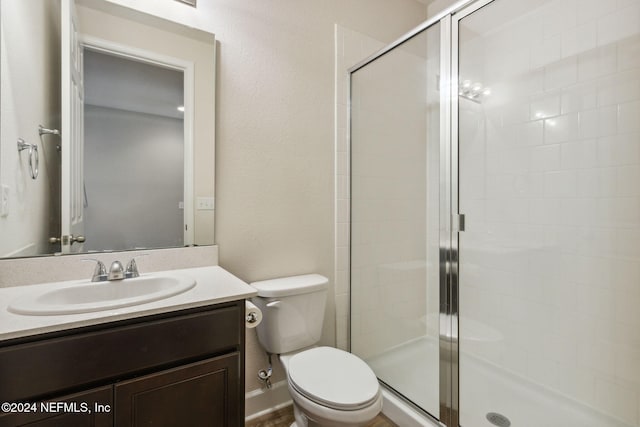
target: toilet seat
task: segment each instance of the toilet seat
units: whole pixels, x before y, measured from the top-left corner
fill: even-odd
[[[318,347],[293,355],[289,361],[288,366],[289,385],[302,396],[320,405],[333,409],[345,411],[362,409],[373,404],[379,397],[379,386],[376,376],[368,365],[356,356],[344,351],[330,347]]]

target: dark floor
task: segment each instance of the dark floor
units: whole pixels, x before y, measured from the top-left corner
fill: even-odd
[[[293,406],[289,406],[272,413],[251,421],[251,422],[245,424],[245,427],[289,427],[294,420],[293,411]],[[395,424],[382,414],[379,414],[372,422],[367,425],[367,427],[399,427]]]

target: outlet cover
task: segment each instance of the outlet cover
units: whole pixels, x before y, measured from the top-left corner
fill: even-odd
[[[4,217],[8,216],[9,212],[9,187],[6,185],[1,185],[0,188],[0,217]]]
[[[197,198],[196,209],[199,210],[214,210],[214,198],[212,197],[199,197]]]

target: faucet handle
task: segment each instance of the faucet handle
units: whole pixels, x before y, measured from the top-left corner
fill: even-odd
[[[96,262],[96,264],[91,280],[93,282],[106,281],[108,277],[106,267],[103,262],[97,259],[82,259],[83,262],[90,261]]]
[[[141,255],[134,256],[127,264],[125,272],[125,278],[132,278],[139,277],[139,273],[136,261],[134,260],[141,257],[149,255],[147,254],[139,254]]]

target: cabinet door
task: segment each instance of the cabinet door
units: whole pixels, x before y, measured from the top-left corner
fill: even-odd
[[[29,412],[0,413],[0,427],[14,427],[19,426],[40,427],[61,427],[65,426],[82,427],[105,427],[113,425],[113,406],[112,402],[113,394],[112,385],[70,395],[35,402],[36,407]],[[64,403],[68,403],[65,408]]]
[[[137,426],[195,427],[202,426],[242,426],[244,421],[240,409],[240,400],[245,397],[240,395],[240,354],[236,352],[229,354],[115,384],[116,425],[120,427]]]

